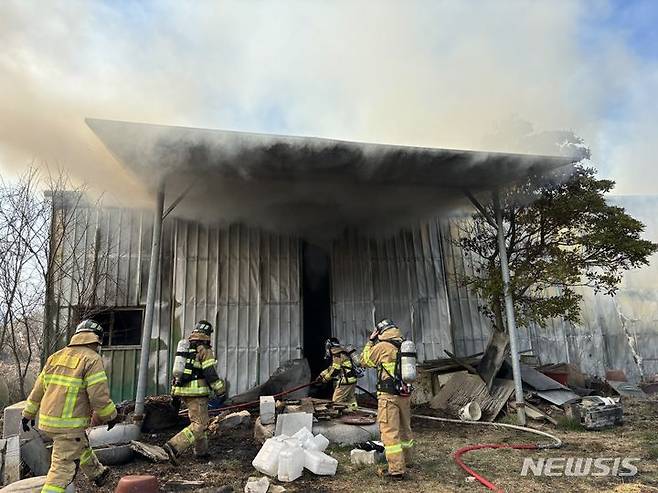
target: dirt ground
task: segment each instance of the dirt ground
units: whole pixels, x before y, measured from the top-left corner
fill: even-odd
[[[625,425],[613,429],[596,432],[547,426],[541,428],[561,438],[565,444],[561,450],[528,451],[512,450],[488,450],[472,452],[465,456],[465,462],[507,492],[607,492],[630,493],[658,492],[658,395],[648,401],[624,400]],[[405,481],[393,483],[376,475],[374,467],[355,467],[350,464],[348,448],[330,447],[329,453],[339,461],[336,477],[319,477],[307,472],[297,481],[284,485],[288,492],[336,492],[365,493],[390,491],[422,493],[427,492],[483,492],[487,489],[470,479],[453,461],[452,454],[458,449],[469,444],[486,443],[515,443],[534,442],[533,435],[486,427],[437,423],[415,419],[414,426],[417,437],[417,461]],[[260,447],[253,438],[251,429],[233,430],[211,440],[211,458],[201,462],[192,458],[183,458],[180,467],[152,463],[139,459],[132,463],[113,468],[111,481],[105,488],[97,488],[82,477],[75,481],[79,492],[98,491],[111,493],[120,477],[127,474],[153,474],[165,485],[168,480],[202,480],[207,492],[224,485],[231,485],[236,492],[242,492],[248,476],[261,476],[250,465]],[[614,477],[548,477],[520,476],[524,457],[540,458],[561,457],[623,457],[640,458],[636,465],[640,472],[632,478]],[[161,443],[172,433],[149,437],[148,441]]]

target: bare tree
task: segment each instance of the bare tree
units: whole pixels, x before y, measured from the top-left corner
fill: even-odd
[[[68,290],[67,305],[73,299],[88,312],[80,315],[88,317],[90,310],[95,310],[98,287],[111,280],[112,242],[109,238],[102,247],[98,225],[91,219],[92,211],[98,211],[99,203],[87,203],[84,187],[76,187],[65,173],[45,174],[33,167],[13,181],[0,178],[0,359],[10,357],[21,397],[25,398],[30,389],[26,382],[30,373],[36,370],[37,356],[44,358],[55,350],[69,330],[68,324],[60,324],[58,310],[64,289]]]

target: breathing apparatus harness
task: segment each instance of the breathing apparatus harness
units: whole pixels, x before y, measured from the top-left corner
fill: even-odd
[[[389,372],[383,364],[379,365],[378,374],[377,390],[388,394],[404,396],[410,396],[414,388],[410,381],[415,380],[415,375],[406,377],[403,375],[402,366],[402,357],[416,358],[415,347],[413,351],[403,351],[402,347],[404,343],[413,343],[403,338],[399,339],[393,339],[381,340],[377,337],[373,342],[376,344],[381,343],[387,343],[393,345],[396,349],[396,355],[393,373]],[[394,323],[388,319],[384,319],[377,324],[377,332],[378,336],[390,329],[397,327]],[[390,378],[383,379],[384,374],[388,375]]]
[[[332,360],[334,356],[342,354],[349,358],[351,364],[351,368],[346,368],[341,366],[341,371],[343,378],[347,381],[352,378],[356,379],[361,378],[365,375],[365,371],[354,358],[353,355],[357,350],[350,346],[343,347],[337,338],[331,336],[325,343],[325,355],[326,359]],[[337,351],[332,353],[332,349],[340,349]]]

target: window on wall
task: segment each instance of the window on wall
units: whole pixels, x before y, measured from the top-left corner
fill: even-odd
[[[77,308],[77,319],[90,318],[101,324],[104,330],[103,346],[140,346],[143,326],[143,308],[140,307],[136,308],[131,307],[127,308],[103,308],[83,309]]]

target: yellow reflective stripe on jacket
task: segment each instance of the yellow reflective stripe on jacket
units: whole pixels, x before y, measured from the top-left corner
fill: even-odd
[[[102,418],[106,417],[112,414],[113,414],[116,409],[116,408],[115,404],[111,401],[105,406],[96,412],[98,413],[97,414]]]
[[[334,369],[339,369],[341,368],[341,364],[339,363],[333,363],[332,366]]]
[[[73,412],[77,402],[78,392],[79,389],[76,387],[69,387],[66,393],[66,397],[64,405],[62,412],[62,418],[69,418],[73,417]]]
[[[384,369],[387,376],[389,376],[394,377],[395,367],[395,361],[391,362],[383,363],[381,365]]]
[[[402,452],[402,445],[399,443],[397,444],[385,446],[385,453],[386,455],[390,455],[400,453]]]
[[[369,343],[367,343],[363,350],[362,355],[362,359],[365,365],[369,367],[374,367],[376,366],[374,362],[372,361],[371,357],[371,353],[373,345]]]
[[[25,412],[26,412],[33,415],[38,411],[39,405],[35,402],[28,399],[26,401]]]
[[[210,394],[210,388],[205,384],[205,380],[194,380],[181,386],[174,386],[173,391],[173,395],[186,396],[204,396]],[[199,383],[203,381],[203,384]]]
[[[204,369],[215,366],[217,362],[216,359],[212,358],[201,362],[201,368]]]
[[[54,485],[46,483],[41,489],[41,493],[63,493],[65,492],[65,488],[64,488]]]
[[[83,387],[83,380],[79,378],[64,375],[56,374],[44,374],[43,379],[45,386],[52,384],[68,387]]]
[[[108,381],[108,379],[105,371],[103,370],[104,371],[97,372],[87,376],[85,379],[86,386],[88,387],[100,383]]]
[[[39,424],[42,425],[53,428],[84,428],[88,426],[90,422],[90,417],[72,417],[68,418],[56,417],[40,414],[39,417]]]

